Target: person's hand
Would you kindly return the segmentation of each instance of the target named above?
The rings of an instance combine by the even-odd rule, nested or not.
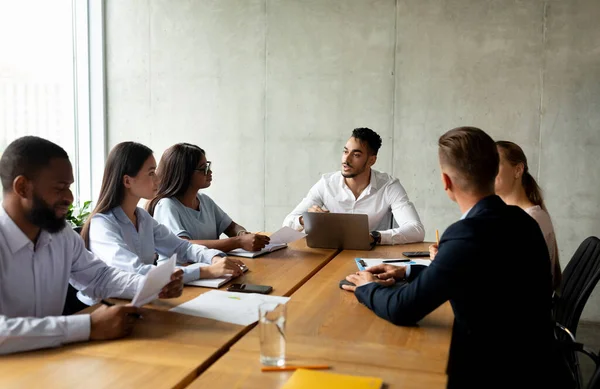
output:
[[[329,210],[326,209],[319,206],[313,205],[308,210],[308,212],[323,213],[329,213]]]
[[[200,270],[201,274],[201,278],[217,278],[221,277],[225,275],[233,275],[233,277],[240,276],[243,272],[241,267],[245,266],[243,262],[237,259],[228,257],[215,256],[212,261],[213,264],[207,267],[201,267]]]
[[[437,255],[439,247],[437,244],[433,244],[429,246],[430,259],[433,260],[434,260],[436,255]]]
[[[387,264],[382,264],[374,266],[364,269],[368,272],[372,274],[379,280],[385,281],[388,280],[400,280],[405,278],[406,270],[406,266],[395,266]]]
[[[259,251],[265,247],[269,243],[270,239],[268,236],[264,235],[250,233],[248,234],[243,234],[238,237],[240,243],[240,247],[245,250],[250,251]]]
[[[387,286],[391,285],[395,282],[394,279],[382,280],[377,279],[375,275],[367,271],[362,271],[350,275],[346,277],[346,280],[355,284],[354,286],[350,285],[342,285],[343,289],[354,292],[357,287],[367,284],[367,283],[376,282],[382,285]]]
[[[171,281],[165,286],[163,288],[159,294],[159,298],[163,299],[174,298],[181,296],[183,289],[184,284],[183,281],[183,274],[184,274],[182,269],[176,269],[171,276]]]
[[[329,210],[326,209],[316,205],[312,205],[307,211],[309,212],[320,213],[329,213]],[[302,226],[304,226],[303,218],[301,215],[299,218],[299,221]]]
[[[135,314],[138,314],[138,308],[130,305],[117,305],[108,307],[104,305],[100,305],[95,311],[91,313],[90,340],[103,340],[120,338],[130,334],[132,330],[136,320]]]

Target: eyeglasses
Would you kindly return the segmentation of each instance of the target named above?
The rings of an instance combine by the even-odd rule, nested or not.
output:
[[[208,175],[209,171],[211,171],[211,167],[212,163],[211,161],[207,161],[204,167],[203,168],[199,168],[193,169],[196,171],[203,172],[203,173],[205,176]]]

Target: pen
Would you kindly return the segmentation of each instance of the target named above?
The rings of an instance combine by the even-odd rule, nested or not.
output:
[[[263,372],[286,371],[290,371],[300,369],[310,369],[319,370],[330,369],[330,366],[326,365],[310,365],[306,366],[293,366],[271,367],[262,367],[261,370]]]
[[[439,232],[436,228],[436,240],[438,247],[439,245]]]
[[[381,262],[386,263],[390,263],[405,262],[409,262],[412,260],[410,259],[395,259],[393,260],[384,260]]]
[[[114,306],[115,304],[103,299],[102,298],[101,302],[103,305],[110,306]],[[139,314],[135,313],[130,313],[129,315],[138,319],[140,319],[143,317]]]

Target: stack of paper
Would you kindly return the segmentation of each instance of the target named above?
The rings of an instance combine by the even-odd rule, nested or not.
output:
[[[380,389],[383,384],[382,379],[373,377],[365,377],[339,374],[302,369],[298,369],[294,373],[281,389]]]
[[[225,322],[242,325],[248,325],[258,321],[258,308],[260,304],[265,303],[285,304],[290,299],[287,297],[281,297],[250,293],[240,293],[220,291],[210,291],[199,296],[194,299],[180,305],[171,309],[171,311],[184,314],[212,319]]]
[[[360,271],[364,271],[366,268],[379,265],[385,263],[382,261],[392,261],[395,259],[389,258],[355,258],[357,266]],[[425,259],[411,259],[410,261],[393,263],[388,263],[386,264],[398,266],[409,265],[421,265],[428,266],[431,264],[431,260]],[[398,260],[407,260],[404,258],[399,258]],[[363,263],[367,266],[363,266],[362,264]]]
[[[247,251],[243,249],[236,249],[228,252],[228,255],[252,258],[287,247],[287,244],[300,239],[306,236],[306,234],[295,230],[289,227],[283,227],[270,236],[270,243],[261,250],[254,252]]]

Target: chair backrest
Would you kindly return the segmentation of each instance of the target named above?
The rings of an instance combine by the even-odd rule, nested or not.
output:
[[[588,381],[587,389],[600,389],[600,365],[598,365],[589,382]]]
[[[557,299],[554,311],[555,320],[566,327],[575,335],[581,314],[589,297],[594,289],[600,278],[600,240],[596,237],[589,237],[582,242],[564,271],[560,289],[560,297]]]

